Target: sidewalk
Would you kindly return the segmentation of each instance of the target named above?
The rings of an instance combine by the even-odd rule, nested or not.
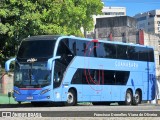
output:
[[[8,103],[13,104],[17,104],[17,103],[12,96],[11,98],[10,96],[10,101],[9,98],[7,95],[0,94],[0,104],[10,104]]]

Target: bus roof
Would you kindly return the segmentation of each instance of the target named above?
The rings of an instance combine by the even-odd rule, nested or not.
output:
[[[115,44],[126,45],[134,46],[147,47],[152,48],[154,47],[143,45],[131,43],[126,43],[113,41],[101,40],[97,39],[85,38],[78,37],[71,35],[71,36],[57,35],[38,35],[36,36],[32,36],[24,39],[25,41],[32,40],[57,40],[59,38],[69,38],[81,40],[87,41],[91,41],[96,42],[94,41],[98,42],[107,43]]]
[[[63,36],[63,38],[70,38],[82,40],[87,41],[85,40],[89,41],[98,42],[107,43],[116,44],[123,45],[136,46],[144,47],[153,48],[152,46],[143,45],[139,44],[131,43],[127,43],[115,41],[99,40],[100,39],[98,39],[84,38],[72,36]]]
[[[37,36],[33,36],[26,38],[24,38],[25,41],[32,40],[56,40],[61,36],[59,35],[39,35]]]

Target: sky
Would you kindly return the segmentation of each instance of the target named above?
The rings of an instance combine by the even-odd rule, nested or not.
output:
[[[109,6],[113,7],[111,6],[116,7],[126,7],[126,14],[127,16],[131,16],[131,17],[135,15],[136,14],[146,12],[151,10],[160,9],[160,0],[102,0],[103,3],[104,1],[105,6],[109,7]]]

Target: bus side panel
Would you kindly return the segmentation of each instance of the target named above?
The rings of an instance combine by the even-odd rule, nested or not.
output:
[[[112,101],[111,95],[112,95],[111,91],[112,89],[111,85],[103,85],[102,88],[101,100],[104,101]]]
[[[98,85],[86,84],[87,85],[83,85],[82,89],[83,88],[82,94],[83,92],[83,101],[101,101],[101,95],[103,91],[102,89],[102,85]]]
[[[149,100],[154,100],[155,98],[155,79],[156,81],[155,76],[153,73],[150,73],[149,76]]]
[[[111,95],[112,101],[120,101],[121,95],[121,86],[115,85],[113,85],[112,88],[111,92],[112,90]]]
[[[76,88],[77,92],[77,99],[78,103],[79,101],[83,101],[83,97],[82,94],[83,96],[82,92],[83,93],[82,89],[82,85],[77,85],[79,84],[75,85],[77,86],[71,85],[71,87]]]
[[[155,86],[153,82],[154,81],[150,81],[148,84],[148,82],[144,82],[144,89],[142,97],[143,97],[142,100],[154,100],[155,98]]]
[[[139,86],[143,85],[143,76],[142,78],[143,72],[139,71],[137,72],[133,72],[129,73],[131,74],[131,81],[130,81],[132,86],[135,88],[137,86]],[[135,89],[135,90],[136,90],[137,89]]]
[[[155,63],[151,62],[149,62],[149,84],[150,90],[149,95],[151,98],[151,100],[154,100],[156,95],[156,78],[155,67]]]
[[[143,86],[143,76],[142,78],[143,72],[138,71],[138,72],[131,71],[130,74],[130,76],[128,80],[127,85],[128,86],[130,87],[131,85],[133,88],[134,93],[135,91],[138,85],[139,86]]]
[[[53,90],[53,94],[54,98],[53,101],[58,102],[62,101],[63,95],[60,93],[62,93],[62,89],[60,88],[56,88]]]

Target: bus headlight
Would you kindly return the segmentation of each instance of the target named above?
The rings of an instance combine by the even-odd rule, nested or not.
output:
[[[50,91],[50,89],[44,89],[46,90],[42,90],[40,94],[41,94],[41,95],[46,93]]]

